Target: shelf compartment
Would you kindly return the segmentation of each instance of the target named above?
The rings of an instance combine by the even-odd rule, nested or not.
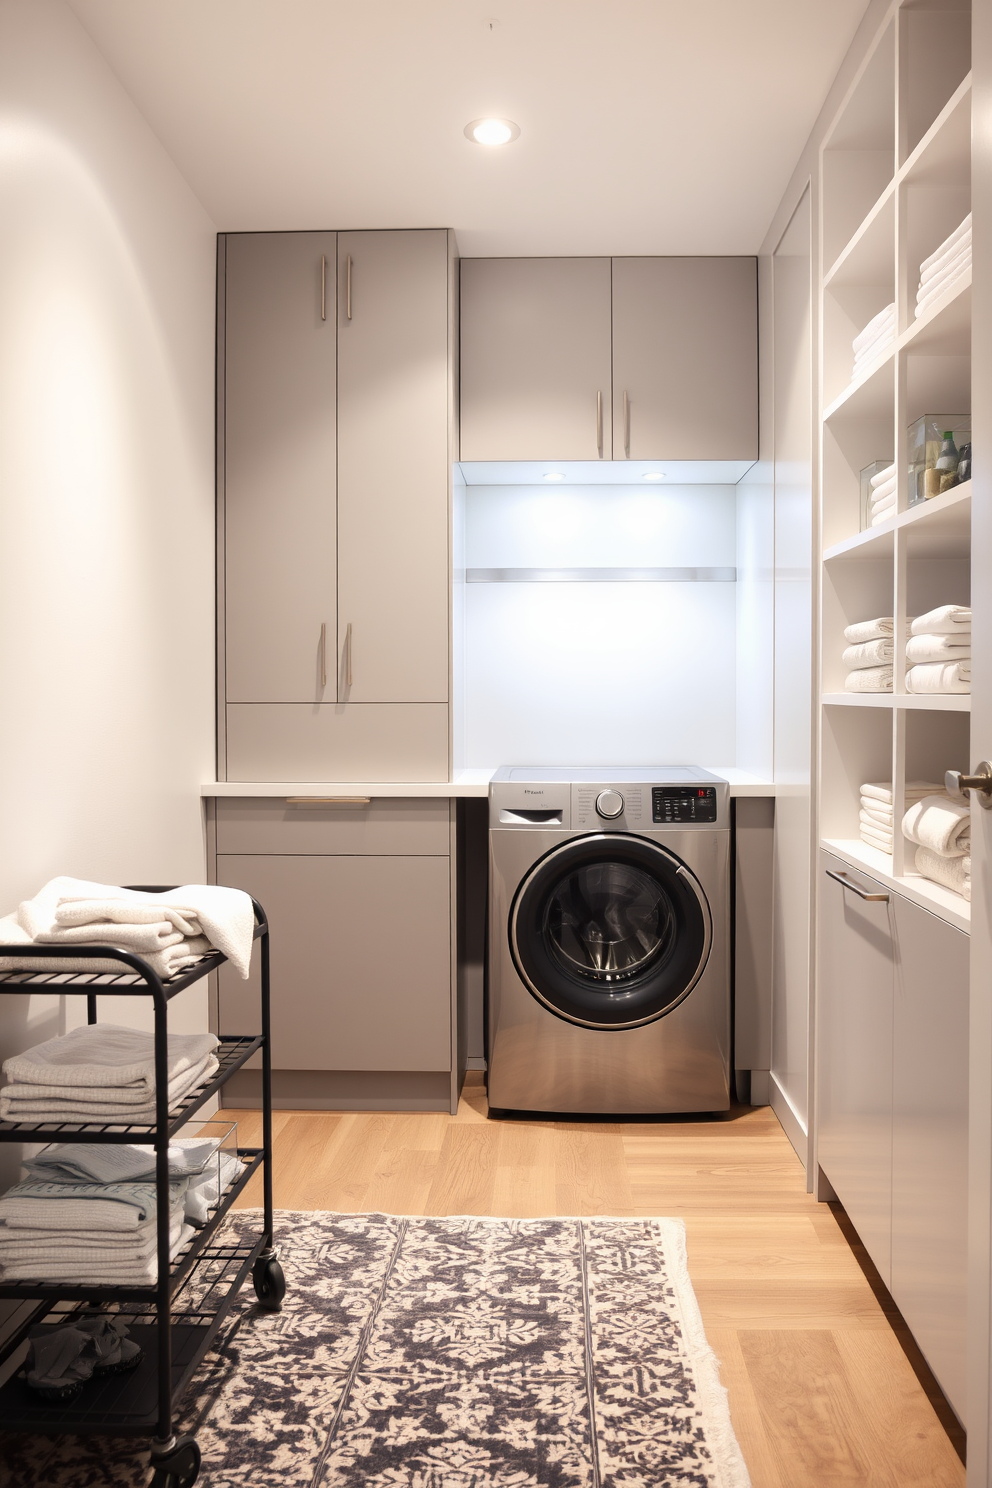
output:
[[[891,22],[882,33],[838,113],[822,152],[823,217],[824,225],[823,254],[825,262],[833,264],[894,175],[896,162],[895,113],[895,28]]]
[[[899,140],[901,161],[911,162],[934,136],[941,132],[941,123],[965,86],[970,84],[971,50],[971,13],[968,5],[934,3],[930,0],[910,0],[901,7],[899,18],[900,42]]]
[[[822,837],[820,846],[847,862],[854,869],[863,871],[890,889],[966,933],[970,933],[970,904],[959,895],[915,874],[907,874],[897,877],[893,875],[891,859],[858,839]]]
[[[171,1263],[170,1284],[174,1297],[185,1286],[204,1253],[210,1246],[212,1236],[235,1202],[262,1164],[264,1150],[256,1148],[238,1149],[238,1157],[245,1165],[244,1171],[221,1195],[218,1204],[212,1207],[207,1225],[195,1232]],[[45,1282],[37,1280],[7,1281],[0,1280],[0,1299],[19,1300],[38,1298],[50,1301],[73,1301],[103,1303],[119,1298],[152,1302],[156,1293],[156,1285],[75,1285],[63,1282]]]
[[[155,1125],[87,1124],[61,1122],[33,1125],[27,1122],[0,1121],[0,1142],[23,1142],[84,1141],[88,1143],[148,1143],[154,1138]],[[215,1052],[220,1068],[214,1077],[188,1094],[177,1107],[169,1122],[168,1131],[170,1138],[218,1091],[232,1073],[241,1068],[262,1046],[262,1036],[223,1035]]]
[[[969,481],[924,503],[918,503],[874,528],[864,530],[824,550],[823,561],[829,563],[844,559],[892,559],[895,531],[900,533],[909,556],[966,557],[970,554],[971,508],[971,485]]]
[[[830,268],[824,278],[824,288],[894,283],[894,248],[895,192],[896,184],[893,179],[888,185]]]
[[[894,340],[887,350],[825,407],[822,418],[825,423],[877,418],[891,412],[894,396],[893,363],[896,344]]]
[[[44,1434],[151,1435],[157,1426],[157,1328],[152,1305],[132,1307],[124,1304],[118,1312],[129,1328],[129,1336],[143,1347],[144,1356],[133,1372],[89,1383],[75,1400],[54,1405],[39,1401],[15,1374],[0,1390],[0,1430]],[[247,1240],[208,1246],[200,1254],[188,1280],[198,1283],[201,1291],[193,1305],[185,1306],[174,1300],[172,1312],[172,1355],[173,1399],[180,1399],[193,1374],[214,1341],[234,1299],[242,1287],[264,1245],[264,1235]],[[61,1312],[50,1326],[65,1322],[68,1314]],[[44,1326],[36,1312],[28,1326]],[[50,1312],[42,1308],[41,1318]]]
[[[921,318],[911,320],[899,339],[898,350],[917,355],[960,357],[969,357],[971,352],[972,274],[970,268]]]

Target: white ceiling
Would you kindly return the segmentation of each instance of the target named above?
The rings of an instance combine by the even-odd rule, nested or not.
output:
[[[463,254],[718,254],[756,252],[866,5],[867,0],[69,0],[77,13],[221,230],[454,226]],[[513,119],[521,138],[500,150],[485,150],[462,136],[466,122],[491,113]]]

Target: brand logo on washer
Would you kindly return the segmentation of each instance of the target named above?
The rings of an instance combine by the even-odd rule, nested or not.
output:
[[[542,795],[545,793],[543,790],[536,790],[532,789],[524,788],[524,795],[535,795],[537,796]]]

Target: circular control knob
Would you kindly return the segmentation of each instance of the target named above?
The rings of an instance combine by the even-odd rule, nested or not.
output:
[[[624,798],[619,792],[612,790],[607,790],[600,793],[596,800],[596,811],[603,819],[614,819],[620,816],[624,809]]]

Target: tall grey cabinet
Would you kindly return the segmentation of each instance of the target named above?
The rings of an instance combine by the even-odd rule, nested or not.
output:
[[[453,412],[453,259],[447,231],[233,234],[221,240],[220,405],[221,666],[219,774],[229,780],[447,780],[449,769],[449,524]]]

